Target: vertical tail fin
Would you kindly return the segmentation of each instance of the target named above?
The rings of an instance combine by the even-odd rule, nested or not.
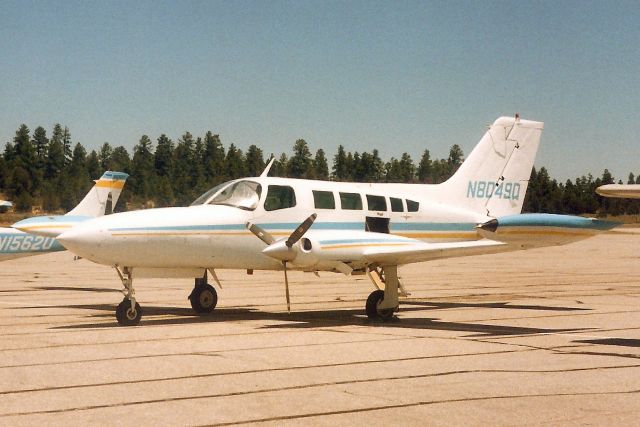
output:
[[[96,217],[111,213],[117,202],[123,189],[125,182],[128,177],[128,174],[121,172],[106,171],[101,178],[95,181],[95,184],[80,203],[72,210],[65,215],[72,216],[87,216]]]
[[[462,208],[494,217],[520,213],[522,208],[531,172],[538,148],[543,126],[542,122],[523,120],[517,117],[499,117],[491,126],[455,174],[441,185],[443,193],[443,199]]]

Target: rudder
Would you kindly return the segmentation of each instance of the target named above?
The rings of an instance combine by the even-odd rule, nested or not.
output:
[[[542,122],[523,120],[517,117],[500,117],[493,123],[473,150],[454,175],[441,185],[444,201],[468,210],[494,217],[506,215],[517,214],[521,212],[533,164],[538,150],[541,133],[544,125]]]

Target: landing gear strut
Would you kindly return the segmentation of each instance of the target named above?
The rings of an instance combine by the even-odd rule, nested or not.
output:
[[[194,288],[188,298],[194,311],[200,314],[210,313],[216,306],[218,298],[215,288],[207,283],[207,275],[205,270],[205,274],[203,278],[196,278]]]
[[[142,316],[142,309],[135,299],[135,292],[132,281],[132,270],[125,266],[122,273],[118,267],[115,268],[122,282],[125,289],[122,291],[125,296],[122,302],[116,307],[116,319],[121,326],[134,326],[139,324]]]
[[[393,265],[391,266],[385,266],[381,271],[377,270],[367,271],[370,278],[374,284],[378,289],[372,292],[369,296],[366,302],[365,309],[366,315],[371,319],[379,319],[387,321],[393,318],[394,313],[398,311],[399,307],[399,303],[398,299],[400,284],[397,274],[397,266]],[[379,289],[380,284],[384,284],[384,290]]]

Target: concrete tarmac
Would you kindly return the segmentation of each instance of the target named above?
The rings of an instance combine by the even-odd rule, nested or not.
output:
[[[185,279],[136,279],[136,294],[145,314],[139,327],[118,327],[113,313],[122,288],[114,270],[82,260],[74,261],[68,252],[0,262],[0,425],[229,425],[238,424],[285,425],[639,425],[640,408],[640,236],[610,233],[569,246],[503,254],[452,259],[403,267],[400,274],[411,295],[402,300],[398,320],[386,323],[369,321],[364,315],[364,301],[373,288],[365,277],[347,277],[335,274],[290,273],[292,314],[286,312],[282,273],[218,271],[222,283],[217,310],[206,316],[194,315],[186,298],[194,283]]]

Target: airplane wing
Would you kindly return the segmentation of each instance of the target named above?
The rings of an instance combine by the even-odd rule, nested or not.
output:
[[[391,265],[399,265],[460,256],[501,252],[507,250],[510,244],[486,238],[477,240],[469,240],[454,242],[425,242],[417,239],[383,233],[361,231],[309,230],[299,243],[288,247],[283,239],[275,241],[267,246],[262,252],[266,255],[284,261],[290,262],[293,266],[304,267],[339,264],[360,265],[374,264]]]
[[[600,195],[605,197],[618,198],[640,198],[640,184],[608,184],[596,188],[596,193]]]
[[[427,243],[418,241],[415,244],[406,246],[385,246],[366,249],[363,254],[366,260],[373,263],[399,265],[455,257],[479,254],[496,253],[506,250],[506,243],[496,241],[488,239],[457,242],[431,243]]]

